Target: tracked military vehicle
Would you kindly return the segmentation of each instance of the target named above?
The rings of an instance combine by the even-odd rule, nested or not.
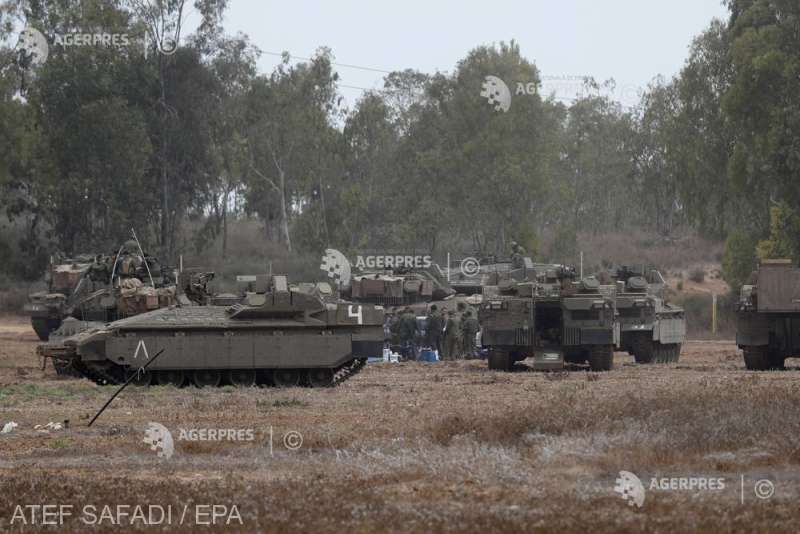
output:
[[[82,283],[94,260],[93,255],[83,255],[73,258],[65,258],[53,259],[45,276],[48,286],[47,290],[31,294],[24,310],[31,318],[31,324],[39,339],[45,341],[49,338],[50,333],[59,328],[63,319],[70,314],[70,303],[81,290]]]
[[[400,269],[376,271],[365,271],[354,275],[349,287],[343,288],[342,295],[346,299],[358,302],[378,304],[385,306],[398,306],[437,301],[453,296],[456,292],[445,282],[443,272],[434,264],[427,268],[413,269]]]
[[[509,371],[516,362],[532,356],[534,370],[552,370],[564,368],[566,363],[588,363],[593,371],[606,371],[612,369],[614,347],[619,341],[618,325],[615,321],[614,297],[603,291],[598,281],[592,277],[577,281],[574,269],[565,266],[536,264],[531,271],[532,280],[525,282],[507,281],[490,291],[486,287],[479,313],[482,346],[489,350],[488,364],[490,369]]]
[[[625,265],[613,271],[612,275],[616,282],[616,299],[617,319],[620,325],[620,348],[634,356],[636,362],[644,364],[677,362],[686,331],[684,310],[667,302],[665,298],[666,283],[658,270],[650,270],[646,275]]]
[[[47,341],[52,333],[58,329],[65,318],[72,317],[82,321],[110,322],[125,317],[173,304],[176,297],[176,290],[170,269],[160,264],[156,257],[140,254],[136,241],[128,241],[117,252],[107,255],[85,255],[52,263],[46,275],[49,290],[32,294],[24,310],[31,315],[32,327],[42,341]]]
[[[285,276],[259,276],[258,291],[246,295],[242,302],[231,306],[212,306],[170,307],[113,322],[105,326],[83,332],[57,343],[40,346],[39,353],[69,364],[84,376],[100,384],[119,384],[126,380],[159,351],[165,351],[134,381],[139,385],[162,384],[180,386],[190,383],[199,386],[273,384],[279,386],[306,384],[316,387],[331,386],[344,380],[362,368],[368,357],[381,355],[383,345],[383,307],[330,301],[317,294],[290,289]]]
[[[530,257],[523,257],[517,262],[510,260],[499,260],[493,256],[478,256],[465,259],[449,267],[448,276],[450,286],[460,294],[470,295],[481,294],[484,287],[498,286],[503,280],[525,281],[529,275],[535,271],[535,265]]]
[[[763,260],[757,271],[752,274],[747,285],[742,286],[737,307],[737,330],[736,339],[738,347],[742,349],[746,368],[752,370],[782,369],[786,358],[800,356],[800,269],[792,264],[791,260]]]

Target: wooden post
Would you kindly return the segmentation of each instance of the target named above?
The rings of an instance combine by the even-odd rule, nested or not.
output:
[[[714,292],[712,295],[712,334],[717,334],[717,296]]]

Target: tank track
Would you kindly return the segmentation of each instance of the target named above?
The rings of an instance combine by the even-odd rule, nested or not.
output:
[[[82,376],[101,386],[108,385],[121,385],[124,381],[120,377],[101,368],[86,365],[75,361],[72,367]],[[334,387],[346,381],[361,371],[366,365],[367,359],[356,359],[351,362],[339,368],[335,373],[330,387]]]
[[[366,365],[368,359],[356,359],[350,363],[345,365],[337,370],[330,387],[334,387],[344,382],[362,370]]]
[[[101,386],[110,385],[120,385],[124,382],[119,377],[107,372],[101,368],[86,365],[77,361],[73,361],[73,367],[84,377]]]

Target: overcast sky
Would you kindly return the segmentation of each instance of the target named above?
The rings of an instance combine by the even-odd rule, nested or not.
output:
[[[224,24],[229,33],[244,32],[264,52],[259,65],[263,72],[270,72],[280,58],[266,52],[278,53],[285,50],[296,56],[308,57],[320,46],[330,46],[337,62],[389,71],[413,68],[426,72],[453,71],[455,64],[476,46],[514,39],[520,44],[523,55],[538,66],[545,80],[545,91],[552,90],[559,96],[574,95],[580,84],[576,78],[593,75],[598,81],[614,77],[617,83],[616,96],[625,104],[635,104],[636,93],[657,75],[672,76],[681,68],[693,37],[702,31],[714,17],[726,18],[727,12],[719,0],[521,0],[516,1],[434,0],[375,1],[357,0],[318,1],[232,0]],[[342,85],[365,88],[381,88],[383,73],[337,66]],[[344,86],[341,90],[351,104],[361,94],[359,89]]]

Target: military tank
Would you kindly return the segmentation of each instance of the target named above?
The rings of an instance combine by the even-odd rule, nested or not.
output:
[[[684,309],[667,302],[665,292],[666,284],[660,272],[654,269],[646,273],[627,266],[622,266],[614,270],[611,274],[616,283],[616,299],[617,319],[620,325],[620,348],[634,356],[636,362],[641,364],[678,362],[686,330]]]
[[[484,288],[483,301],[479,310],[482,346],[488,350],[488,365],[490,369],[508,371],[518,362],[532,356],[534,370],[555,370],[564,368],[566,363],[582,364],[587,362],[592,371],[606,371],[612,369],[614,347],[619,343],[619,326],[615,320],[615,297],[604,290],[597,279],[590,277],[579,280],[573,268],[560,265],[534,264],[529,273],[531,280],[524,282],[506,280],[498,286]]]
[[[65,319],[71,317],[84,321],[110,322],[121,318],[173,304],[177,293],[171,270],[160,262],[156,257],[141,253],[136,241],[131,240],[125,243],[118,251],[111,254],[83,255],[68,259],[54,260],[45,276],[48,283],[48,290],[31,294],[25,310],[31,317],[32,327],[42,341],[47,341],[52,333],[58,330]]]
[[[94,261],[94,255],[85,254],[71,258],[64,258],[52,259],[45,276],[48,286],[47,290],[30,294],[24,309],[25,313],[31,317],[31,325],[40,340],[44,341],[48,340],[50,333],[59,328],[63,319],[70,314],[70,303],[81,290],[85,276]]]
[[[381,355],[383,345],[383,307],[334,301],[315,293],[307,293],[290,287],[285,276],[259,275],[258,291],[246,294],[242,302],[231,306],[172,306],[121,320],[68,337],[60,342],[39,346],[39,354],[67,363],[82,375],[101,385],[122,383],[135,374],[136,385],[154,384],[180,386],[192,383],[199,387],[227,384],[238,386],[269,384],[284,387],[306,384],[315,387],[333,386],[350,377],[364,366],[368,357]],[[138,370],[148,359],[161,350],[165,351],[143,373]]]
[[[412,269],[394,269],[375,271],[364,271],[354,275],[348,287],[342,288],[342,296],[349,300],[386,306],[400,306],[444,300],[455,295],[455,290],[448,285],[441,270],[434,264],[428,268]]]
[[[800,269],[787,259],[761,260],[758,270],[751,274],[748,284],[742,286],[737,307],[737,326],[736,341],[738,346],[743,352],[744,362],[747,369],[756,370],[783,369],[786,358],[800,356],[800,274]]]
[[[476,255],[457,262],[449,267],[447,277],[450,285],[458,294],[471,295],[481,294],[484,287],[498,286],[503,280],[510,280],[523,281],[535,273],[535,264],[531,258],[526,256],[516,259],[499,259],[494,256]]]

